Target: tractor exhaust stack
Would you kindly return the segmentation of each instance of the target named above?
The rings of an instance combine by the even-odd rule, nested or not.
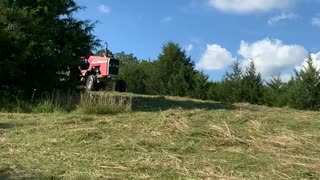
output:
[[[106,44],[105,53],[105,57],[108,57],[109,55],[108,47],[108,43],[106,41],[105,46]]]

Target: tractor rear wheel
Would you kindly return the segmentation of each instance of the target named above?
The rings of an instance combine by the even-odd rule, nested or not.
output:
[[[116,81],[116,85],[115,90],[118,92],[122,92],[120,93],[126,92],[127,88],[127,85],[125,81],[123,80],[118,80]]]
[[[86,82],[86,86],[87,90],[92,91],[96,90],[97,85],[97,81],[95,76],[93,75],[89,75],[87,78]]]

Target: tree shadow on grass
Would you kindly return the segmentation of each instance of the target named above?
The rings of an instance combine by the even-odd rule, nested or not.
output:
[[[3,180],[8,180],[10,177],[10,169],[6,168],[7,169],[1,169],[0,167],[0,179]]]
[[[0,123],[0,129],[10,129],[14,128],[18,126],[22,126],[21,125],[10,123]]]
[[[27,176],[15,174],[13,170],[9,168],[0,168],[0,180],[11,180],[15,179],[30,180],[40,180],[38,179],[45,180],[51,180],[62,179],[54,176],[47,176],[40,174],[39,175],[35,174],[31,175],[32,176]]]
[[[12,129],[17,128],[25,126],[33,126],[37,124],[35,123],[11,123],[5,122],[1,123],[0,121],[0,130],[3,129],[1,130]]]
[[[212,110],[232,110],[236,108],[235,106],[228,104],[220,103],[216,102],[204,101],[184,100],[180,100],[168,99],[164,97],[133,97],[132,102],[132,107],[133,111],[158,112],[157,111],[161,110],[178,109],[191,110],[195,109]]]

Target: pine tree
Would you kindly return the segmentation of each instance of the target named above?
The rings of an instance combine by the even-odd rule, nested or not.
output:
[[[240,61],[238,60],[236,61],[235,61],[232,67],[232,72],[230,73],[227,72],[223,81],[221,85],[222,85],[225,90],[225,93],[222,95],[225,97],[222,97],[223,101],[230,102],[228,103],[241,102],[242,100],[242,77],[243,73],[241,67]]]
[[[272,79],[265,83],[268,85],[263,88],[264,92],[264,104],[274,107],[283,107],[289,104],[289,98],[288,93],[289,84],[282,81],[280,75],[273,77],[272,78]]]
[[[307,64],[299,71],[301,72],[296,72],[295,87],[294,95],[293,100],[294,98],[294,102],[293,106],[297,108],[302,109],[319,110],[320,106],[320,72],[314,64],[311,56],[310,54],[307,60]]]
[[[209,77],[202,72],[197,72],[194,77],[194,89],[192,97],[197,99],[201,99],[204,100],[208,98],[207,93],[209,89],[208,78]]]
[[[242,95],[245,102],[251,103],[254,104],[258,104],[260,101],[262,97],[262,92],[263,82],[261,76],[261,74],[256,72],[255,64],[254,64],[253,60],[252,60],[249,65],[246,69],[243,76],[242,85],[243,95]]]
[[[227,72],[226,75],[226,80],[229,81],[235,82],[239,82],[243,79],[242,78],[243,73],[241,68],[241,64],[239,60],[236,60],[233,65],[232,68],[232,72],[230,73]]]
[[[268,82],[267,83],[268,86],[274,91],[278,93],[280,93],[283,86],[285,84],[281,79],[280,75],[279,75],[275,77],[271,77],[273,78]]]
[[[222,82],[209,82],[208,85],[209,86],[208,89],[207,96],[209,100],[211,100],[221,102],[225,102],[224,96],[225,92],[225,90],[223,86],[222,87]]]
[[[193,78],[195,74],[194,68],[194,64],[192,62],[190,57],[187,57],[185,51],[183,51],[179,45],[171,42],[169,42],[163,46],[162,52],[159,56],[157,64],[159,69],[159,82],[162,86],[160,92],[161,94],[170,95],[188,96],[191,95],[194,89],[194,85]]]

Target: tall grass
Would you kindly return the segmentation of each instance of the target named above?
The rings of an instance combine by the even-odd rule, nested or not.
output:
[[[66,91],[68,92],[62,91],[54,91],[51,93],[44,93],[40,99],[37,102],[33,109],[33,112],[44,113],[59,112],[63,111],[68,112],[70,112],[76,109],[80,101],[80,94],[76,92],[72,91]]]
[[[84,92],[80,93],[71,91],[66,92],[64,91],[54,91],[50,93],[44,93],[37,99],[33,100],[22,100],[16,97],[15,101],[9,101],[1,100],[0,111],[5,112],[30,113],[42,113],[65,112],[78,112],[86,114],[114,114],[118,113],[131,111],[132,98],[128,96],[124,96],[116,94],[110,93],[96,93]]]
[[[131,111],[132,107],[132,97],[115,95],[111,94],[99,94],[83,93],[80,98],[80,102],[78,107],[78,111],[85,114],[116,114],[122,112],[126,112]]]

